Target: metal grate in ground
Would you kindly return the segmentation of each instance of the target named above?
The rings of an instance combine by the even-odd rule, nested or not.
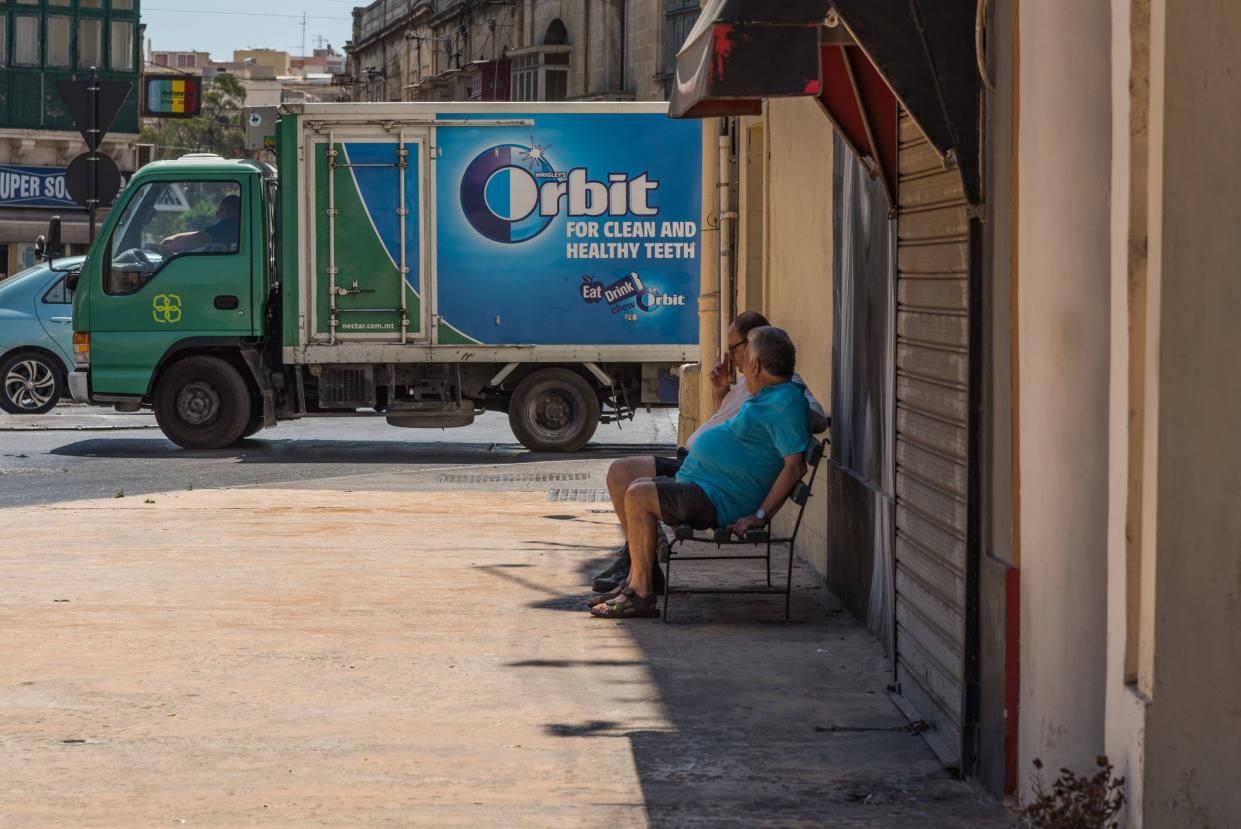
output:
[[[548,502],[607,502],[611,500],[607,489],[548,489]]]
[[[471,484],[494,483],[538,483],[584,481],[591,479],[591,474],[587,472],[513,472],[506,473],[441,474],[438,478],[438,483]]]

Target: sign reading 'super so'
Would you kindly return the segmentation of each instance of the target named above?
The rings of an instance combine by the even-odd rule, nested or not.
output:
[[[65,185],[65,168],[0,165],[0,206],[17,207],[42,207],[55,208],[60,207],[77,208],[77,204],[69,195]]]
[[[700,127],[697,121],[673,121],[661,113],[572,113],[511,116],[533,121],[533,126],[440,129],[437,168],[438,303],[440,315],[471,338],[487,344],[696,344],[700,233]]]

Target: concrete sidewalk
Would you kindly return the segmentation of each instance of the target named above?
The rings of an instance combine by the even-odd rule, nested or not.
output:
[[[680,598],[676,623],[594,621],[582,610],[588,574],[603,564],[618,533],[602,503],[550,503],[545,492],[410,492],[245,489],[188,492],[3,510],[7,541],[0,558],[0,826],[257,826],[998,826],[1011,824],[999,806],[973,786],[951,780],[885,696],[887,675],[880,647],[844,612],[827,613],[828,597],[810,573],[799,569],[794,625],[779,624],[779,602],[758,597],[727,607],[718,597]]]

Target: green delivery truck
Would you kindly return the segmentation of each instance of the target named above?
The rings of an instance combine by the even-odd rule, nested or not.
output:
[[[276,126],[276,165],[200,154],[146,165],[132,177],[102,226],[74,289],[75,371],[68,380],[74,399],[131,411],[150,407],[167,437],[186,448],[221,448],[285,419],[324,414],[384,416],[394,427],[466,426],[483,410],[505,411],[519,440],[533,451],[572,451],[584,446],[600,423],[632,416],[637,407],[676,405],[675,365],[696,358],[701,146],[698,123],[669,120],[664,104],[286,104]]]

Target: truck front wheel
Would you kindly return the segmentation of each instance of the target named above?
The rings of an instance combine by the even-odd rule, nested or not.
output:
[[[251,398],[245,380],[233,366],[218,357],[195,356],[181,360],[170,367],[160,379],[154,397],[154,408],[157,422],[166,436],[181,447],[189,449],[216,449],[230,446],[241,438],[251,421]]]
[[[509,406],[509,419],[512,430],[522,444],[532,451],[571,452],[581,449],[595,433],[600,419],[600,402],[592,386],[579,375],[567,369],[544,369],[530,374],[517,387]]]

